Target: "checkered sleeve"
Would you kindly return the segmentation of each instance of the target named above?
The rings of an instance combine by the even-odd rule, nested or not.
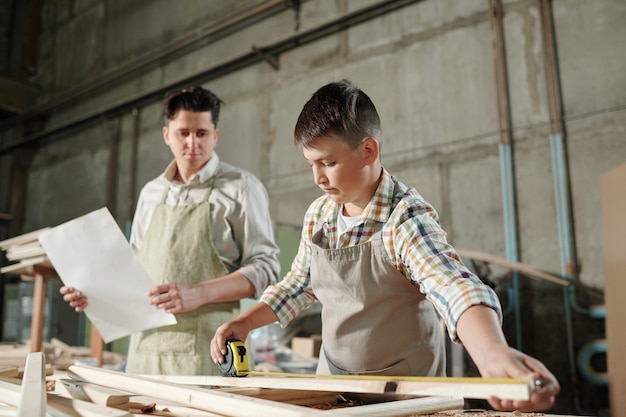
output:
[[[445,323],[451,340],[459,342],[456,330],[459,317],[470,307],[476,305],[485,305],[494,309],[502,321],[502,313],[499,299],[493,290],[485,284],[465,266],[452,246],[447,243],[445,231],[439,225],[437,213],[430,205],[420,198],[411,198],[411,203],[394,212],[402,214],[395,219],[392,237],[393,254],[401,270],[434,305],[438,313]]]
[[[317,300],[311,287],[310,273],[311,253],[311,238],[321,210],[321,201],[316,201],[310,206],[305,215],[298,252],[291,266],[290,270],[280,282],[267,288],[259,300],[270,306],[279,319],[279,323],[284,327],[302,311]]]

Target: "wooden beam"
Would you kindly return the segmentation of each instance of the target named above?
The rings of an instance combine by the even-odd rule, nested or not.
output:
[[[115,408],[127,410],[129,409],[130,399],[130,394],[118,390],[80,381],[76,381],[69,379],[60,379],[59,381],[66,389],[69,394],[72,398],[91,402],[98,405]]]
[[[53,417],[134,417],[128,410],[122,410],[98,405],[90,402],[58,396],[59,395],[48,394],[48,414]]]
[[[572,284],[568,280],[538,270],[526,264],[518,262],[512,261],[489,254],[481,252],[461,249],[457,249],[457,253],[461,256],[502,266],[519,272],[531,278],[542,280],[549,281],[562,286],[568,286]]]
[[[487,399],[491,396],[496,396],[503,399],[520,400],[529,400],[531,391],[531,382],[517,379],[495,378],[456,378],[434,377],[399,377],[336,375],[276,374],[282,376],[250,376],[246,377],[196,376],[147,375],[146,378],[188,385],[225,386],[312,390],[340,392],[371,393],[390,393],[426,396],[461,396],[466,398]]]
[[[18,411],[18,417],[45,417],[47,404],[46,397],[45,370],[45,357],[41,351],[36,353],[30,353],[27,357],[25,369],[21,387],[20,396],[17,407]]]
[[[19,368],[14,366],[8,366],[0,365],[0,376],[4,377],[13,378],[18,377],[19,373]]]
[[[0,242],[0,250],[5,250],[12,246],[18,245],[29,242],[36,241],[39,234],[51,228],[50,227],[47,227],[36,230],[17,236],[1,241]]]
[[[114,371],[99,368],[79,366],[74,365],[68,369],[68,375],[73,379],[81,380],[138,394],[154,397],[173,402],[193,408],[233,417],[256,417],[260,416],[285,417],[323,417],[323,411],[265,400],[226,393],[214,390],[181,385],[139,376],[133,376]]]
[[[235,394],[281,402],[301,405],[312,404],[323,402],[337,404],[337,392],[307,390],[279,389],[265,388],[231,387],[225,388],[220,388],[220,391]]]
[[[51,393],[47,393],[47,406],[46,410],[49,415],[53,417],[132,417],[134,416],[127,411],[101,406],[89,402],[62,397]],[[19,385],[8,381],[0,380],[0,401],[11,406],[17,407],[20,400],[21,389]],[[33,417],[37,414],[35,414],[28,417]]]
[[[378,417],[394,417],[411,416],[423,414],[429,414],[442,411],[462,409],[464,404],[464,397],[456,397],[450,396],[446,397],[434,396],[432,397],[427,397],[385,402],[383,403],[341,408],[327,411],[326,414],[330,417],[359,416]]]

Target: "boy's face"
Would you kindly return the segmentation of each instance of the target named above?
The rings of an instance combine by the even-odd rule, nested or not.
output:
[[[303,148],[303,156],[311,165],[315,183],[336,203],[352,207],[365,207],[372,197],[371,189],[368,178],[369,168],[372,164],[372,157],[367,148],[366,142],[362,142],[354,151],[343,141],[327,136],[315,138],[308,147]],[[361,213],[356,213],[352,210],[349,214],[353,216]]]

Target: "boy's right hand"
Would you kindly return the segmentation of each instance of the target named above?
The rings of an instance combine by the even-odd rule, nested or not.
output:
[[[217,329],[210,343],[211,355],[215,364],[220,364],[224,362],[224,357],[227,352],[226,345],[226,341],[234,339],[244,342],[248,335],[249,331],[241,323],[236,320],[222,324]]]
[[[74,288],[69,286],[62,286],[59,291],[63,296],[63,300],[69,304],[70,306],[74,308],[76,312],[82,312],[88,305],[87,301],[87,297],[82,293]]]

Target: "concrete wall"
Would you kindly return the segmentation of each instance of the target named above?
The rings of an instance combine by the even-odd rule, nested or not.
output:
[[[165,89],[188,81],[200,83],[213,90],[226,102],[219,124],[221,135],[217,150],[222,159],[252,171],[264,182],[270,195],[273,220],[278,225],[298,226],[309,202],[320,193],[313,183],[308,165],[293,145],[292,130],[301,106],[318,87],[330,81],[348,77],[366,91],[378,106],[384,129],[383,164],[404,182],[414,185],[436,208],[454,246],[506,257],[506,247],[500,171],[498,109],[489,0],[420,0],[309,42],[305,39],[277,54],[278,70],[265,61],[243,64],[237,69],[220,70],[250,55],[253,47],[269,47],[353,13],[380,4],[373,0],[304,0],[299,11],[287,8],[229,31],[228,19],[264,2],[253,1],[83,0],[45,0],[39,83],[45,87],[40,101],[44,132],[36,143],[23,187],[24,199],[18,199],[5,179],[1,181],[0,209],[22,208],[17,233],[60,223],[107,204],[123,228],[131,219],[140,185],[159,174],[172,157],[161,136],[160,100]],[[599,176],[626,160],[626,55],[622,54],[626,33],[626,4],[621,0],[552,0],[571,195],[572,231],[581,271],[573,299],[584,307],[602,300],[603,279]],[[551,129],[540,3],[536,0],[505,0],[503,20],[513,144],[519,259],[538,269],[560,274],[562,270],[549,136]],[[546,347],[546,333],[561,347],[572,331],[576,349],[603,331],[603,322],[574,312],[574,330],[564,320],[563,292],[558,286],[523,279],[521,289],[523,341],[516,340],[514,319],[508,316],[504,325],[510,340],[545,361],[558,375],[564,389],[556,411],[572,412],[576,394],[569,389],[572,370],[565,348],[553,352]],[[13,171],[20,147],[8,146],[24,135],[19,128],[0,132],[0,172]],[[605,397],[603,389],[582,385],[594,395],[583,395],[583,406],[596,409]],[[509,283],[498,279],[498,290],[505,291]],[[493,266],[494,277],[506,270]]]

